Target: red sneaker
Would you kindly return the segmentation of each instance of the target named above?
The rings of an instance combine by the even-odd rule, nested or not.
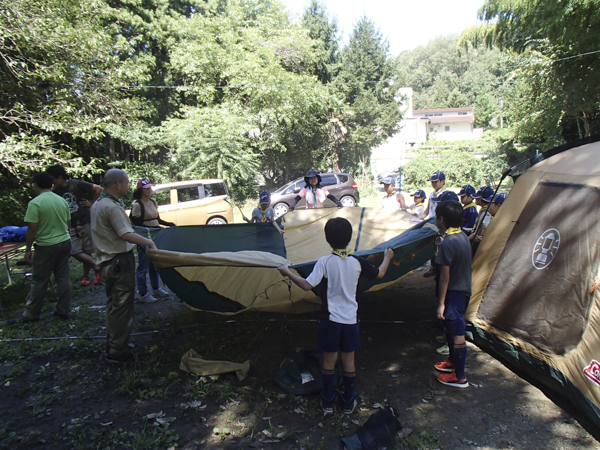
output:
[[[94,285],[97,285],[101,283],[101,274],[102,273],[98,272],[95,274],[95,278],[93,282]]]
[[[434,368],[435,366],[435,369],[441,372],[454,372],[455,370],[454,366],[451,364],[449,360],[446,360],[446,361],[435,363]]]
[[[442,384],[459,388],[468,388],[469,384],[466,378],[462,380],[458,380],[455,373],[450,373],[446,374],[439,374],[437,377],[438,381]]]
[[[80,282],[81,286],[90,286],[91,282],[89,278],[87,277],[83,277]]]

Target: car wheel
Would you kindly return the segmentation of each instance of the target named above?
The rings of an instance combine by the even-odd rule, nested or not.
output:
[[[352,196],[348,195],[341,198],[341,204],[345,207],[354,207],[356,204],[355,200]]]
[[[224,219],[220,217],[214,217],[207,221],[207,225],[222,225],[227,224],[227,221]]]
[[[273,208],[275,215],[275,217],[279,217],[286,214],[289,210],[289,206],[285,203],[277,203]]]

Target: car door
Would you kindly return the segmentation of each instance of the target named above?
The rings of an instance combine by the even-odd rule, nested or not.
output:
[[[175,189],[176,193],[177,207],[176,211],[177,221],[176,220],[177,225],[200,225],[206,223],[207,217],[206,208],[203,201],[204,195],[202,184],[192,184],[194,185],[179,187]]]
[[[328,192],[334,196],[339,200],[340,196],[340,190],[337,178],[334,174],[321,174],[322,182],[321,180],[321,185],[328,190]],[[335,203],[329,199],[326,199],[323,205],[325,207],[336,207]]]

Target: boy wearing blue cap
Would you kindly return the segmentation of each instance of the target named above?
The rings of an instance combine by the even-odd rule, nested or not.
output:
[[[461,204],[455,201],[442,201],[437,208],[436,224],[443,236],[442,240],[439,245],[436,261],[440,269],[437,316],[444,324],[444,330],[449,350],[449,356],[448,360],[434,364],[435,369],[443,373],[437,376],[438,381],[443,384],[459,388],[465,388],[469,386],[465,373],[465,365],[467,353],[467,348],[465,339],[466,325],[464,316],[471,296],[471,264],[472,260],[470,244],[466,235],[462,232],[460,227],[463,219],[463,210]]]
[[[445,173],[436,170],[428,180],[431,184],[434,190],[430,193],[428,203],[423,212],[419,217],[424,220],[436,217],[435,216],[435,212],[437,204],[433,199],[439,197],[445,190]],[[424,277],[431,277],[436,275],[435,259],[431,259],[431,268],[424,274]]]
[[[252,214],[251,219],[244,218],[245,221],[249,223],[272,223],[273,225],[282,236],[285,232],[279,227],[277,223],[274,219],[275,215],[274,211],[272,207],[270,207],[271,199],[270,193],[265,190],[260,193],[259,206],[253,210]]]
[[[417,190],[412,195],[414,201],[409,207],[407,212],[418,217],[422,215],[425,209],[424,200],[425,202],[426,194],[423,190]]]
[[[464,185],[461,189],[458,195],[460,197],[460,201],[463,206],[463,219],[462,228],[464,232],[468,235],[473,231],[478,214],[474,200],[473,196],[476,192],[474,187],[470,185]]]
[[[395,180],[390,176],[383,179],[383,187],[386,194],[383,198],[382,203],[382,207],[387,210],[392,211],[405,210],[407,209],[403,195],[400,192],[396,193],[395,188]]]

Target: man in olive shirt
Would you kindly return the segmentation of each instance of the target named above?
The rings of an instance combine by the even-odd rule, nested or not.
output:
[[[153,241],[136,234],[132,228],[131,223],[120,202],[121,198],[126,195],[129,187],[128,175],[120,169],[109,169],[104,176],[104,190],[98,200],[91,207],[91,222],[92,238],[105,286],[107,299],[106,310],[107,350],[106,361],[113,364],[126,363],[132,356],[128,346],[133,322],[135,281],[135,261],[133,251],[135,244],[147,246],[151,249],[157,249]]]
[[[71,244],[69,231],[71,214],[67,202],[59,196],[51,192],[52,184],[52,177],[45,173],[36,173],[33,177],[33,189],[37,196],[29,202],[25,217],[25,221],[28,225],[26,236],[26,261],[32,265],[32,276],[30,292],[22,315],[8,321],[13,324],[40,320],[39,319],[50,277],[53,272],[57,286],[58,299],[54,315],[66,320],[69,316],[71,299],[69,258],[71,249]],[[32,259],[32,247],[35,241],[35,252]]]

